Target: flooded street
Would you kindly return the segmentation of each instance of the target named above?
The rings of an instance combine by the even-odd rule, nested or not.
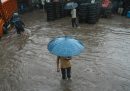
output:
[[[35,11],[33,12],[27,13],[22,16],[22,18],[25,23],[26,29],[32,31],[30,36],[26,38],[21,38],[15,34],[7,41],[6,35],[0,42],[0,91],[130,91],[130,55],[129,57],[130,51],[130,19],[123,17],[119,16],[115,16],[110,19],[101,19],[97,24],[93,25],[84,24],[80,24],[80,28],[76,29],[71,27],[71,21],[70,17],[63,18],[52,22],[46,22],[46,15],[41,11]],[[53,38],[60,35],[68,35],[72,36],[77,39],[81,40],[84,44],[86,48],[83,53],[79,56],[73,57],[72,62],[72,81],[65,81],[61,80],[61,74],[56,72],[56,57],[48,52],[47,47],[48,42]]]

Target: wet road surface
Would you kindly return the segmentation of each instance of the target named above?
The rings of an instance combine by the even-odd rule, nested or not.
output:
[[[130,20],[124,17],[116,16],[111,19],[101,19],[96,25],[80,24],[81,28],[77,29],[71,27],[70,18],[68,17],[52,22],[46,22],[45,15],[42,11],[37,11],[33,12],[24,14],[22,18],[26,25],[26,30],[31,30],[32,34],[29,37],[23,38],[20,37],[15,34],[7,41],[7,37],[4,37],[0,43],[0,91],[130,91],[130,55],[129,57],[130,51]],[[82,40],[86,48],[83,53],[79,56],[72,58],[72,81],[65,81],[61,80],[61,74],[56,72],[56,57],[48,52],[47,47],[48,42],[53,38],[60,35],[70,35],[77,39]]]

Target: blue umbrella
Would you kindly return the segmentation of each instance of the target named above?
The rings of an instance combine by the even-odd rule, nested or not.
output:
[[[57,56],[67,57],[70,56],[75,56],[80,54],[84,49],[84,45],[78,40],[71,38],[73,37],[64,36],[62,37],[58,37],[54,39],[48,43],[48,48],[49,52]]]
[[[65,9],[73,9],[78,7],[78,4],[73,2],[70,2],[66,4],[64,8]]]

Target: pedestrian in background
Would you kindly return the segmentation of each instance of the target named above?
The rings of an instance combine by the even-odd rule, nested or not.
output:
[[[61,68],[62,79],[64,80],[68,78],[68,80],[71,79],[71,62],[70,64],[71,57],[59,57],[58,55],[57,60],[57,72],[59,72]]]
[[[76,9],[72,9],[71,12],[72,21],[72,25],[73,29],[75,26],[78,27],[78,25],[76,21],[77,17],[76,13]]]
[[[24,30],[25,31],[23,26],[25,26],[25,25],[21,19],[20,18],[18,14],[19,13],[14,13],[13,17],[12,18],[11,22],[15,27],[18,35],[19,34],[24,34]]]
[[[111,1],[109,0],[102,0],[101,13],[101,17],[105,17],[104,18],[108,17],[108,14],[106,12],[108,8],[109,10],[111,3]]]
[[[120,5],[120,2],[123,0],[112,0],[112,12],[113,14],[117,14],[118,13],[118,9]]]
[[[129,11],[130,4],[130,0],[123,0],[123,11],[122,15],[125,16],[126,16],[128,11]]]

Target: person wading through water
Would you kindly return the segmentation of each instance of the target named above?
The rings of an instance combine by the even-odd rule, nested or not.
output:
[[[71,12],[72,21],[72,25],[73,29],[75,26],[78,27],[78,25],[76,21],[77,16],[76,15],[76,9],[72,9]]]
[[[73,58],[69,57],[59,57],[58,55],[57,60],[57,72],[59,72],[61,68],[62,79],[64,79],[62,80],[69,79],[67,80],[71,79],[71,65],[70,60]]]
[[[25,31],[23,26],[25,26],[25,25],[21,19],[20,18],[18,14],[19,13],[14,13],[14,14],[11,21],[13,22],[11,22],[15,27],[18,35],[19,34],[22,35],[20,34],[24,35],[24,31]]]

